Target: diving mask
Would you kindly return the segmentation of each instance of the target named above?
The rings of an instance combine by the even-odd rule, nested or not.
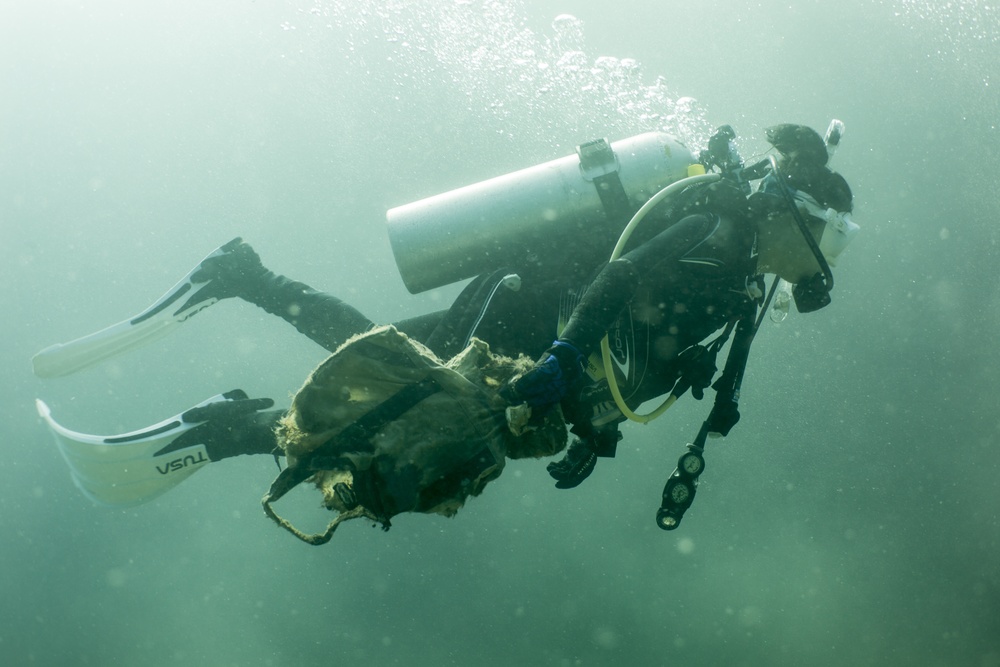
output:
[[[851,212],[840,212],[832,208],[824,208],[817,203],[813,197],[803,191],[792,191],[792,197],[798,207],[809,216],[817,218],[825,223],[818,244],[818,249],[829,266],[835,266],[838,257],[860,231],[860,227],[852,221]],[[812,312],[830,304],[830,284],[822,271],[810,278],[799,282],[792,290],[797,310],[802,313]]]
[[[794,202],[805,214],[817,218],[825,223],[818,246],[829,265],[835,266],[838,257],[860,231],[860,227],[854,223],[850,212],[840,212],[833,208],[824,208],[809,194],[786,185],[788,193]],[[781,198],[780,185],[773,174],[769,174],[763,180],[760,192]]]
[[[816,202],[814,198],[802,191],[794,191],[793,197],[798,205],[802,207],[808,215],[824,221],[825,225],[819,241],[819,247],[830,266],[835,266],[838,257],[860,231],[860,227],[854,223],[850,212],[840,212],[832,208],[825,209]]]

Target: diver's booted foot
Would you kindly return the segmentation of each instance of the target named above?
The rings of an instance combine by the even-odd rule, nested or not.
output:
[[[221,299],[237,297],[245,298],[254,293],[264,278],[269,272],[262,264],[260,258],[251,246],[238,237],[221,247],[211,256],[202,261],[198,268],[191,274],[192,283],[209,283],[199,292],[203,297]]]

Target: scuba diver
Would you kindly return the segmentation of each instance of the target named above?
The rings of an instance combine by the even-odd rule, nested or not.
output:
[[[397,322],[392,325],[445,360],[461,352],[475,336],[498,354],[538,359],[530,369],[498,390],[508,405],[528,405],[536,418],[559,406],[574,438],[563,457],[546,467],[559,489],[575,488],[591,474],[599,457],[613,457],[620,439],[619,426],[629,418],[647,422],[688,390],[698,400],[710,386],[717,391],[711,414],[668,481],[657,523],[664,529],[675,528],[694,496],[706,435],[726,435],[740,417],[737,406],[749,348],[768,302],[789,290],[799,312],[811,312],[828,305],[833,282],[831,267],[859,229],[851,220],[852,192],[843,177],[829,168],[828,161],[839,142],[842,126],[836,120],[825,139],[809,127],[787,124],[768,128],[765,136],[779,154],[747,167],[739,156],[732,128],[723,125],[694,162],[693,178],[682,180],[671,197],[636,210],[623,197],[621,182],[611,178],[597,184],[604,211],[618,222],[611,235],[599,235],[591,250],[559,254],[548,239],[537,237],[519,248],[522,259],[474,277],[448,309]],[[48,376],[70,373],[163,333],[167,327],[222,299],[239,298],[279,317],[330,352],[377,325],[352,306],[335,297],[268,270],[251,246],[236,238],[210,255],[170,292],[141,315],[85,339],[42,351],[35,359],[36,374]],[[276,453],[275,426],[286,411],[273,409],[273,401],[236,390],[202,403],[172,419],[118,440],[148,443],[136,456],[159,457],[202,444],[203,458],[170,463],[179,480],[202,465],[240,455]],[[149,482],[148,488],[105,497],[92,484],[84,490],[103,500],[141,502],[177,483]],[[39,410],[64,442],[108,443],[58,426],[40,401]],[[635,415],[642,403],[666,396],[655,415]],[[718,376],[718,353],[731,341],[723,372]],[[776,276],[768,294],[764,274]],[[627,234],[618,235],[628,216]]]

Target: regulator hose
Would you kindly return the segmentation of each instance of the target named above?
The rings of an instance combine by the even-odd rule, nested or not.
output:
[[[684,178],[665,187],[651,197],[635,214],[622,232],[609,260],[614,261],[620,257],[634,230],[654,207],[665,199],[691,186],[718,181],[723,177],[719,174],[701,174]],[[637,414],[628,407],[622,395],[614,373],[608,337],[606,334],[601,343],[602,360],[609,388],[617,407],[627,419],[644,424],[648,423],[660,416],[676,402],[677,396],[670,394],[659,407],[643,415]]]

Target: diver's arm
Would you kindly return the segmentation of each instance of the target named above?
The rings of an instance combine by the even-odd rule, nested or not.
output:
[[[575,309],[560,336],[529,371],[508,384],[503,393],[509,402],[525,402],[532,406],[546,406],[560,402],[583,376],[585,359],[596,349],[622,310],[632,299],[643,278],[655,272],[661,277],[664,271],[671,271],[678,261],[712,235],[718,224],[717,216],[701,214],[688,216],[631,252],[605,266],[591,285]]]
[[[571,344],[585,356],[596,350],[601,340],[614,323],[620,312],[632,299],[643,278],[655,271],[669,270],[679,260],[712,235],[718,224],[717,217],[705,214],[698,214],[686,217],[640,246],[605,266],[591,285],[572,314],[559,339]]]

